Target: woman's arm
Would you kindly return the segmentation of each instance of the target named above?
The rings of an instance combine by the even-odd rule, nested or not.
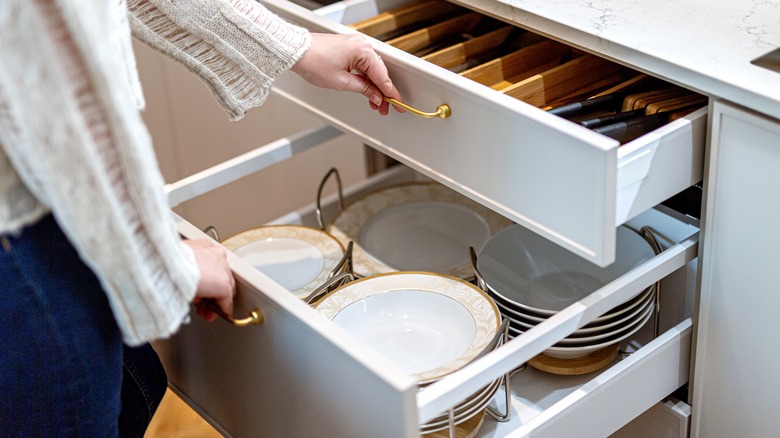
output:
[[[205,80],[232,119],[240,119],[247,110],[263,103],[274,80],[281,74],[290,69],[314,85],[341,90],[361,93],[368,98],[372,109],[378,109],[381,114],[387,114],[388,105],[382,100],[383,96],[402,98],[388,77],[386,67],[365,37],[357,35],[346,36],[338,35],[310,34],[307,30],[287,22],[253,0],[182,0],[175,2],[167,0],[129,0],[131,26],[135,36],[157,50],[175,59]]]

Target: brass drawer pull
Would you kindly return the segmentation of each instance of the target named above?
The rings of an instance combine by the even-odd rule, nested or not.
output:
[[[392,104],[400,107],[412,113],[424,118],[439,118],[443,119],[447,118],[451,116],[451,108],[446,103],[438,106],[436,112],[427,112],[421,111],[397,100],[393,98],[388,97],[384,97],[384,100]]]
[[[216,303],[211,300],[202,300],[208,305],[210,309],[214,311],[221,317],[232,324],[238,327],[243,327],[253,325],[261,325],[264,321],[264,317],[260,309],[256,309],[250,312],[246,318],[240,319],[236,319],[222,311]]]

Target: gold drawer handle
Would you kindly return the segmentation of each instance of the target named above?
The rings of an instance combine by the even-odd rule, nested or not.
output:
[[[264,317],[260,309],[256,309],[250,312],[246,318],[241,319],[237,319],[229,315],[222,311],[217,304],[210,300],[203,300],[207,305],[221,317],[232,324],[238,327],[243,327],[253,325],[261,325],[264,321]]]
[[[425,112],[412,107],[393,98],[388,97],[384,97],[384,100],[392,104],[400,107],[412,113],[424,118],[438,118],[445,119],[451,116],[451,108],[446,103],[438,106],[436,112]]]

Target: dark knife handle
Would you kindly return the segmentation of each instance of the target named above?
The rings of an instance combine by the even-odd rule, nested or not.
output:
[[[630,141],[667,123],[668,118],[668,114],[661,113],[647,116],[643,116],[612,124],[593,129],[596,132],[619,141],[622,144]]]
[[[590,112],[606,110],[613,110],[622,103],[623,97],[623,93],[618,94],[611,94],[595,97],[582,101],[559,106],[548,110],[548,112],[564,118],[569,118]]]
[[[580,121],[579,124],[584,127],[592,129],[603,126],[634,118],[639,117],[645,114],[645,108],[637,109],[637,110],[621,112],[616,114],[593,118]]]

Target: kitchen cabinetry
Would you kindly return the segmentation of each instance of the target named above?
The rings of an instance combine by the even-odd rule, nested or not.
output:
[[[712,121],[712,146],[710,150],[705,237],[702,258],[703,264],[694,375],[692,430],[696,436],[769,436],[777,434],[780,422],[773,410],[780,402],[780,383],[774,366],[780,358],[780,352],[772,346],[780,329],[780,321],[776,314],[780,300],[780,291],[774,274],[780,260],[777,250],[780,244],[780,237],[773,231],[780,216],[780,181],[777,171],[780,167],[780,121],[725,102],[714,102]]]
[[[418,424],[449,408],[491,380],[510,371],[655,281],[663,279],[666,319],[658,339],[637,339],[636,353],[561,391],[547,387],[544,404],[515,407],[513,422],[486,426],[484,432],[499,436],[564,436],[574,430],[581,436],[604,436],[614,432],[688,381],[692,321],[687,317],[692,305],[698,237],[697,221],[652,206],[702,179],[706,109],[624,146],[506,96],[500,96],[378,42],[377,47],[407,101],[427,108],[447,102],[455,115],[447,120],[421,120],[402,113],[383,119],[365,111],[363,98],[314,89],[290,74],[278,80],[277,94],[406,165],[349,186],[348,196],[355,196],[380,185],[429,177],[463,193],[593,262],[605,265],[614,257],[614,231],[617,224],[652,225],[667,236],[665,252],[487,356],[419,392],[412,380],[231,253],[230,261],[239,282],[238,313],[259,307],[267,319],[262,326],[239,329],[223,324],[206,325],[196,319],[169,342],[158,345],[175,390],[226,434],[241,436],[415,436]],[[763,104],[768,113],[777,112],[775,89],[762,94],[734,86],[712,87],[714,79],[653,52],[655,46],[641,47],[610,34],[611,15],[597,3],[571,4],[573,11],[546,6],[549,2],[471,0],[458,3],[615,61],[710,95]],[[174,204],[212,189],[335,135],[332,128],[321,128],[297,136],[290,142],[275,143],[242,160],[250,170],[234,164],[212,169],[169,187]],[[348,0],[313,13],[282,0],[268,0],[268,6],[316,31],[349,31],[343,24],[399,3]],[[313,224],[313,205],[308,205],[276,220]],[[525,383],[517,392],[545,391],[545,377],[540,375]],[[204,236],[198,228],[181,219],[179,229],[187,237]],[[590,26],[575,26],[577,8],[585,8]],[[701,388],[716,388],[718,377],[704,375]],[[704,278],[711,274],[711,265],[704,263]],[[631,5],[641,14],[649,5]],[[521,371],[512,381],[532,375]],[[550,206],[549,198],[565,200]]]

